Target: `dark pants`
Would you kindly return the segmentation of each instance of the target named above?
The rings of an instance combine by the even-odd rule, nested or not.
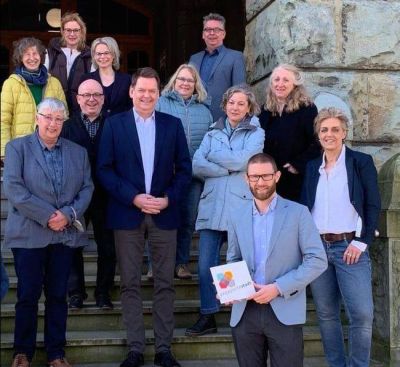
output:
[[[163,230],[156,227],[150,215],[146,215],[139,228],[134,230],[114,230],[117,259],[119,265],[121,280],[121,300],[123,319],[127,332],[127,344],[130,351],[143,353],[145,348],[145,332],[141,293],[141,281],[143,256],[145,245],[145,237],[147,237],[152,260],[154,281],[153,306],[153,318],[156,353],[170,349],[173,334],[174,322],[174,303],[175,293],[173,285],[176,245],[176,230]]]
[[[184,264],[187,265],[190,259],[190,250],[192,241],[192,237],[195,229],[195,225],[200,197],[203,187],[203,183],[193,177],[192,180],[180,204],[180,220],[181,218],[180,226],[177,233],[176,265]]]
[[[106,208],[104,203],[98,200],[93,199],[89,207],[85,213],[85,221],[87,225],[91,222],[93,226],[94,236],[97,246],[98,259],[97,260],[97,275],[96,282],[95,297],[102,295],[108,295],[114,283],[115,267],[116,261],[113,231],[106,228]],[[82,247],[75,250],[71,272],[68,284],[68,290],[69,296],[78,295],[85,299],[87,296],[85,289],[84,267],[83,254],[83,249]]]
[[[49,361],[63,357],[64,353],[67,313],[67,304],[66,299],[68,278],[72,261],[73,249],[61,244],[52,244],[42,248],[36,249],[12,248],[14,258],[16,274],[18,279],[14,339],[14,345],[15,353],[25,353],[30,361],[33,357],[36,345],[37,323],[38,304],[43,288],[45,297],[44,339],[45,347]]]
[[[232,328],[232,331],[236,354],[239,362],[240,367],[266,367],[269,353],[271,367],[303,367],[303,334],[301,325],[283,325],[277,318],[270,305],[261,305],[251,301],[247,305],[241,320],[237,326]]]

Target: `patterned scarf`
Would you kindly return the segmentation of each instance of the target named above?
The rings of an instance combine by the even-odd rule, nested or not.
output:
[[[27,83],[30,84],[38,85],[42,86],[46,85],[48,77],[48,74],[47,69],[44,65],[40,65],[39,69],[36,71],[28,71],[24,66],[20,66],[16,67],[15,72],[15,74],[19,75],[24,78]]]

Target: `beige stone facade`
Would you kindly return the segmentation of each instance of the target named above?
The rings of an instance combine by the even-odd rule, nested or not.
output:
[[[292,63],[302,68],[306,74],[307,86],[314,98],[327,94],[340,98],[349,108],[351,112],[352,127],[349,137],[354,148],[372,154],[378,169],[400,149],[400,0],[273,0],[247,0],[247,10],[246,45],[245,52],[247,63],[248,82],[253,85],[260,102],[265,98],[265,88],[269,74],[278,63]]]
[[[370,250],[373,267],[373,282],[375,309],[373,354],[377,358],[387,360],[389,366],[397,366],[400,361],[400,243],[399,237],[400,221],[400,194],[399,171],[400,147],[400,0],[246,0],[247,21],[245,54],[247,62],[248,82],[253,86],[260,103],[264,103],[266,85],[272,69],[279,63],[290,63],[298,66],[305,72],[308,88],[318,107],[332,105],[345,108],[353,125],[348,136],[349,143],[356,149],[371,154],[380,173],[379,177],[380,189],[383,202],[379,236]]]

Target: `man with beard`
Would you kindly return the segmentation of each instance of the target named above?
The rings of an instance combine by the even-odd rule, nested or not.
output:
[[[228,262],[245,260],[253,280],[256,292],[246,300],[241,300],[233,303],[230,323],[236,352],[240,367],[266,367],[269,353],[272,367],[303,367],[303,344],[302,325],[306,319],[306,286],[323,272],[327,266],[327,260],[319,234],[306,207],[280,197],[276,192],[276,186],[281,175],[273,158],[265,153],[259,153],[250,158],[247,166],[246,179],[254,198],[250,200],[243,194],[232,206],[232,216],[228,233]]]

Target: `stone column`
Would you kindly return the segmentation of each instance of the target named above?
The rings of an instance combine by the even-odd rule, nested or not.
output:
[[[374,315],[374,327],[373,356],[378,359],[388,361],[389,366],[400,366],[400,153],[394,156],[383,165],[380,171],[378,180],[382,201],[382,209],[379,227],[380,234],[371,247],[371,256],[373,271],[373,286],[375,310]]]

